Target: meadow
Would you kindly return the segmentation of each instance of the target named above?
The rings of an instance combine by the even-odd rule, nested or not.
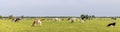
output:
[[[109,18],[95,18],[91,20],[86,20],[86,22],[82,23],[80,23],[80,20],[76,21],[77,22],[72,23],[66,19],[62,21],[58,22],[57,22],[50,20],[45,20],[43,21],[41,26],[39,25],[38,25],[34,27],[31,26],[33,21],[35,20],[31,18],[25,18],[27,19],[23,19],[18,22],[14,23],[16,22],[13,22],[9,19],[0,19],[0,32],[120,32],[120,19],[119,18],[116,20],[112,20]],[[116,26],[114,27],[105,27],[109,24],[107,23],[112,23],[110,22],[116,22]]]

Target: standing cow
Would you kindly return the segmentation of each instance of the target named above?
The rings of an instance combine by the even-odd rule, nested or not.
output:
[[[38,25],[36,24],[42,25],[42,21],[39,19],[35,19],[33,22],[32,26]]]
[[[17,22],[21,19],[19,18],[13,18],[12,20],[13,22]]]

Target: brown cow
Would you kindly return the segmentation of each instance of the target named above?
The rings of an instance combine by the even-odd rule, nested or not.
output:
[[[32,25],[33,26],[37,25],[37,24],[41,25],[42,23],[40,19],[35,19]]]

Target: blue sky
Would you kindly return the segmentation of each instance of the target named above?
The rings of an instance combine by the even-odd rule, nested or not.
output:
[[[10,15],[19,16],[23,15],[26,16],[80,16],[82,14],[86,14],[100,16],[120,16],[120,0],[0,0],[0,15],[6,16]]]

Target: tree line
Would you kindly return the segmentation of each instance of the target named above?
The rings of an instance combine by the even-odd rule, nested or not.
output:
[[[111,18],[109,17],[104,17],[106,16],[102,17],[98,17],[94,15],[82,14],[79,16],[18,16],[16,17],[23,18],[73,18],[71,17],[78,18],[82,18],[86,19],[97,18]],[[5,18],[11,19],[15,17],[12,15],[8,15],[10,16],[0,16],[0,19]],[[117,18],[119,18],[118,16]]]

